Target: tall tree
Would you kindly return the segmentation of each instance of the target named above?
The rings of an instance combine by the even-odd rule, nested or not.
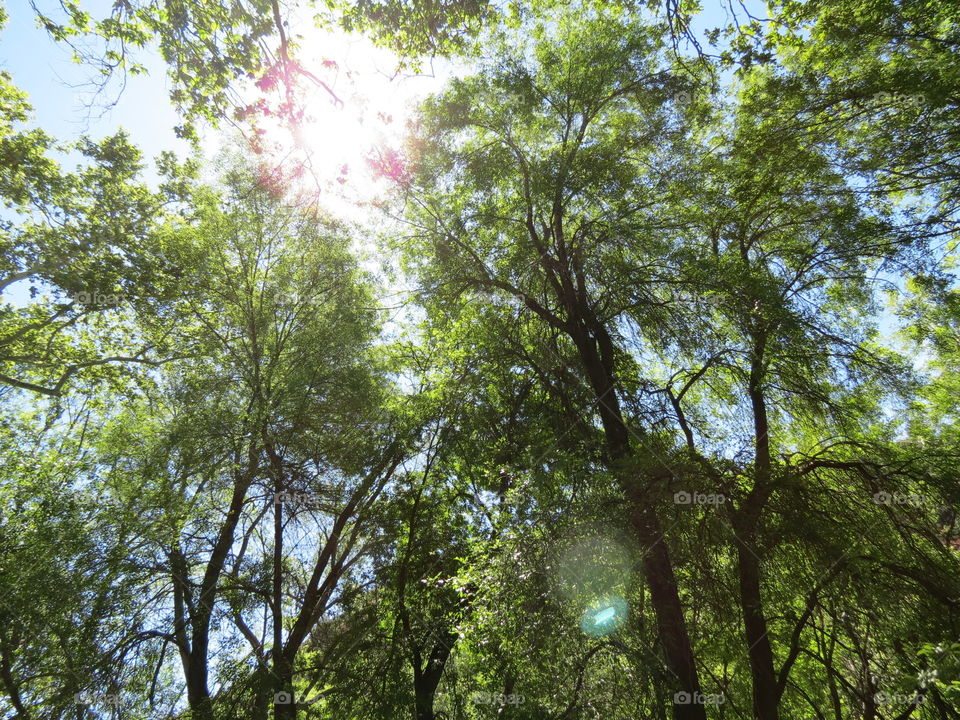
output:
[[[227,617],[250,645],[258,670],[276,678],[269,696],[292,692],[293,663],[299,646],[330,603],[344,570],[358,560],[357,518],[382,489],[399,459],[396,442],[387,450],[376,450],[376,434],[390,432],[379,416],[384,389],[367,348],[375,331],[370,296],[346,246],[346,235],[291,196],[279,195],[241,163],[226,170],[221,191],[195,190],[196,217],[169,230],[193,235],[205,251],[184,276],[187,290],[178,302],[179,340],[192,349],[191,359],[164,374],[164,392],[151,414],[159,432],[140,457],[119,458],[125,476],[149,478],[156,492],[138,497],[129,479],[120,486],[128,501],[161,518],[149,536],[162,556],[143,559],[166,570],[170,582],[161,598],[166,628],[156,630],[160,640],[173,643],[180,653],[190,708],[199,719],[216,717],[210,681],[211,646],[220,644],[218,624]],[[301,494],[316,500],[318,518],[331,518],[328,541],[319,544],[313,577],[298,579],[285,555],[285,539],[296,526]],[[270,641],[256,638],[247,615],[263,608],[272,628]],[[302,579],[303,595],[292,629],[285,626],[285,606]],[[279,717],[295,710],[295,704],[277,700]],[[274,518],[273,543],[265,539],[264,521]],[[224,601],[224,584],[231,588],[231,612]]]
[[[657,507],[670,472],[623,411],[624,377],[632,364],[615,342],[625,313],[639,301],[631,290],[644,280],[626,274],[652,270],[634,257],[651,258],[665,248],[642,231],[642,212],[658,182],[656,174],[644,176],[638,168],[647,163],[662,167],[668,160],[654,143],[681,136],[662,106],[669,84],[667,72],[656,63],[656,32],[621,14],[599,12],[562,14],[530,29],[532,41],[525,55],[501,39],[496,64],[481,75],[456,82],[450,93],[427,109],[411,194],[417,253],[426,246],[436,261],[422,272],[425,289],[461,291],[470,287],[508,294],[571,345],[603,428],[606,460],[629,504],[631,525],[645,551],[643,561],[664,654],[674,688],[689,697],[700,697],[701,688],[673,568]],[[682,702],[674,707],[676,718],[704,718],[702,705]],[[626,148],[633,162],[616,163]],[[620,276],[611,273],[611,267],[624,268]],[[642,233],[643,241],[627,243]]]

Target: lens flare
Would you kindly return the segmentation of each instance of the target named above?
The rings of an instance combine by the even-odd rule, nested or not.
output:
[[[609,596],[604,598],[587,608],[583,615],[581,622],[581,630],[586,634],[597,637],[611,634],[622,627],[627,618],[628,610],[626,601],[621,596]]]
[[[634,576],[634,559],[630,552],[619,542],[600,533],[572,540],[558,558],[557,569],[558,588],[572,611],[581,616],[580,627],[583,632],[592,636],[603,636],[618,630],[626,620],[628,613],[628,606],[625,598]]]

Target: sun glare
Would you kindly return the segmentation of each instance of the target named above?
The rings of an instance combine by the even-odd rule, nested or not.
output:
[[[377,170],[377,161],[400,147],[407,122],[417,99],[440,88],[443,81],[441,73],[407,74],[398,72],[399,60],[391,51],[375,46],[367,39],[327,29],[315,29],[300,40],[296,55],[297,61],[311,79],[302,83],[296,102],[303,115],[291,124],[263,122],[260,130],[269,148],[269,161],[298,166],[298,182],[308,191],[317,190],[320,203],[341,213],[376,200],[389,186],[389,179]]]

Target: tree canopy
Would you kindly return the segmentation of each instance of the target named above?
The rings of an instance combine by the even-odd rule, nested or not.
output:
[[[119,74],[141,74],[152,52],[167,66],[169,95],[193,154],[164,151],[150,164],[128,130],[58,139],[38,124],[15,75],[0,71],[0,711],[2,720],[290,720],[297,718],[452,720],[720,719],[953,720],[960,718],[960,454],[956,399],[960,384],[960,292],[956,282],[958,10],[948,3],[794,0],[701,7],[697,2],[368,2],[252,0],[122,0],[109,4],[35,1],[28,12],[55,44],[65,45],[103,87]],[[347,101],[325,72],[340,69],[332,57],[312,67],[306,50],[350,33],[391,52],[399,74],[445,62],[443,79],[411,108],[401,140],[365,157],[380,194],[347,210],[316,191],[299,159],[317,89],[335,113]],[[219,132],[220,153],[204,153],[198,132]],[[265,135],[285,152],[264,153]]]

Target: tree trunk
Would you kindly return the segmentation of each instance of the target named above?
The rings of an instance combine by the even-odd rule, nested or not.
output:
[[[274,675],[274,687],[275,691],[273,699],[275,720],[295,720],[298,714],[297,707],[297,699],[294,694],[293,687],[293,669],[292,665],[279,658],[274,665],[273,671]]]
[[[208,684],[208,656],[211,619],[218,592],[219,579],[224,569],[243,510],[247,492],[251,482],[250,471],[235,479],[230,505],[224,522],[220,529],[196,596],[189,581],[189,570],[184,556],[178,546],[171,551],[171,566],[175,591],[176,615],[175,629],[187,688],[188,703],[194,720],[213,720],[213,701],[210,696]],[[188,640],[186,634],[187,616],[191,632]],[[251,447],[248,462],[252,464],[253,451]]]
[[[252,679],[253,704],[249,716],[250,720],[268,720],[274,697],[274,691],[272,675],[268,666],[259,662]]]
[[[687,631],[672,563],[662,535],[662,528],[649,503],[644,501],[639,492],[631,492],[630,499],[632,504],[631,523],[636,535],[646,551],[643,560],[645,578],[650,590],[657,625],[658,635],[667,667],[675,678],[678,690],[689,702],[674,702],[673,711],[675,720],[703,720],[706,716],[704,707],[698,701],[701,691],[691,645]]]
[[[415,716],[416,720],[434,720],[433,705],[433,694],[434,690],[430,688],[430,684],[422,676],[414,678],[415,702]]]
[[[15,680],[12,672],[14,661],[5,634],[0,629],[0,678],[3,682],[4,687],[17,714],[16,719],[29,720],[30,714],[23,703],[20,693],[18,684]],[[5,623],[9,618],[4,618]]]
[[[774,668],[774,660],[765,617],[762,607],[759,560],[753,550],[752,538],[741,535],[738,545],[738,563],[741,609],[752,677],[753,701],[754,716],[759,720],[779,720],[778,706],[779,702],[778,681]]]
[[[779,720],[779,684],[774,665],[774,658],[762,601],[760,575],[760,560],[757,553],[756,536],[761,513],[772,492],[772,466],[770,450],[769,423],[765,398],[763,391],[765,334],[759,332],[754,342],[748,389],[753,418],[755,453],[754,486],[739,511],[733,514],[733,524],[737,538],[738,568],[741,610],[751,672],[753,710],[756,720]]]
[[[416,720],[434,720],[434,712],[433,707],[436,690],[442,677],[445,666],[453,645],[457,638],[456,632],[448,631],[432,648],[425,667],[421,668],[414,664],[415,714]]]
[[[213,720],[213,702],[208,689],[208,670],[206,661],[191,662],[186,673],[186,679],[188,702],[191,714],[191,720]]]
[[[632,455],[629,432],[623,418],[615,388],[613,343],[605,327],[593,319],[588,330],[583,322],[575,324],[571,336],[577,347],[596,397],[611,467],[618,474],[630,507],[630,524],[644,552],[643,563],[645,578],[649,586],[657,624],[658,636],[668,670],[673,675],[677,701],[673,703],[674,720],[706,720],[705,707],[699,702],[701,691],[692,648],[687,630],[672,563],[652,497],[633,479],[622,476],[621,462]],[[590,317],[589,313],[581,308],[581,317]]]
[[[274,534],[272,587],[273,643],[274,705],[274,720],[294,720],[297,716],[297,708],[293,685],[293,663],[288,656],[288,650],[283,641],[283,603],[282,580],[283,538],[283,505],[275,500],[274,507]],[[276,500],[283,490],[283,480],[278,460],[267,442],[266,447],[271,459],[275,466],[276,474],[274,488]]]

